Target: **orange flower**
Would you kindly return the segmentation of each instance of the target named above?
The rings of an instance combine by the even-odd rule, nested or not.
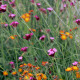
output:
[[[35,29],[29,29],[29,31],[37,32],[36,31]]]
[[[19,77],[19,80],[22,80],[22,77]]]
[[[68,68],[64,70],[69,72],[70,71],[72,71],[72,67],[68,67]]]
[[[30,14],[29,13],[25,13],[26,19],[27,17],[30,18]]]
[[[26,17],[24,13],[21,17],[21,18],[25,19]]]
[[[68,37],[70,34],[69,32],[65,32],[65,33]]]
[[[76,78],[80,78],[80,73],[78,72],[76,72]]]
[[[30,78],[28,76],[24,76],[24,80],[28,80]]]
[[[8,72],[7,71],[3,71],[3,75],[6,76],[8,75]]]
[[[17,35],[13,35],[16,37],[17,37]]]
[[[30,21],[30,17],[29,19],[28,17],[24,19],[26,21],[24,22],[29,22]]]
[[[44,66],[49,63],[47,62],[42,62],[42,65]]]
[[[1,22],[1,24],[7,24],[5,22]]]
[[[28,74],[29,77],[33,76],[33,74],[29,73]]]
[[[22,64],[18,67],[23,67],[25,65]]]
[[[59,34],[60,32],[60,35],[63,35],[65,31],[64,30],[60,30]]]
[[[27,64],[28,67],[32,67],[33,65],[30,63]]]
[[[76,27],[72,29],[74,29],[75,30],[79,28],[77,27]]]
[[[10,36],[11,39],[15,39],[15,37],[14,36]]]
[[[41,76],[39,76],[38,75],[37,80],[42,80]]]
[[[36,70],[40,69],[40,67],[35,67]]]
[[[42,78],[46,80],[47,78],[48,77],[44,74],[42,74]]]
[[[72,66],[72,70],[74,71],[78,71],[80,69],[76,66]]]
[[[38,80],[45,79],[46,80],[47,79],[46,75],[42,73],[37,73],[39,74],[36,74]]]
[[[10,74],[15,75],[18,73],[15,71]]]
[[[29,72],[28,70],[24,70],[23,75],[24,75]]]
[[[71,35],[68,36],[70,37],[68,38],[73,39],[73,36]]]
[[[29,13],[33,12],[35,10],[30,10]]]
[[[43,73],[37,73],[36,76],[39,77],[37,76],[42,76]]]
[[[19,68],[18,71],[21,72],[22,72],[22,68]]]
[[[66,40],[67,38],[67,36],[63,34],[61,37],[62,40]]]

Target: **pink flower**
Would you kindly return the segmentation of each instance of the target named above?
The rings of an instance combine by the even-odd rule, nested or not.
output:
[[[76,16],[73,17],[76,18]]]
[[[41,19],[36,15],[33,17],[35,17],[37,21]]]
[[[47,13],[45,8],[40,8],[39,10],[44,13],[46,14]]]
[[[14,63],[12,60],[9,64],[11,64],[11,67],[14,68],[15,68]]]
[[[39,7],[41,6],[41,3],[38,3],[36,4],[38,8]]]
[[[46,29],[46,31],[48,34],[51,30],[50,29]]]
[[[60,12],[63,12],[64,10],[64,8],[60,8]]]
[[[76,62],[75,60],[72,64],[75,66],[78,64],[77,60]]]
[[[3,25],[6,27],[8,27],[8,24]]]
[[[80,24],[80,19],[75,19],[77,20],[73,22],[77,23],[79,26]]]
[[[74,3],[72,2],[69,4],[72,6],[74,6]]]
[[[26,52],[28,48],[29,47],[25,47],[21,48],[21,51]],[[21,57],[20,56],[20,58],[21,58]]]
[[[16,21],[13,21],[13,22],[9,24],[13,27],[17,27],[18,24],[20,24]]]
[[[51,40],[54,40],[54,37],[50,37]]]
[[[53,42],[54,38],[55,37],[50,37],[51,42]]]
[[[11,4],[12,7],[15,7],[15,0],[14,0],[8,4]]]
[[[34,3],[34,0],[30,0],[30,2]]]
[[[0,10],[0,12],[5,12],[7,7],[7,4],[3,4],[5,5],[1,5]]]
[[[9,17],[12,19],[15,18],[16,15],[11,13],[10,15],[9,13]]]
[[[21,61],[22,61],[23,57],[21,55],[18,59]]]
[[[51,49],[48,50],[48,55],[54,57],[54,56],[57,51],[57,49],[55,48]]]
[[[25,34],[25,37],[23,37],[24,39],[29,40],[30,40],[33,34],[34,33],[29,33],[31,34]]]
[[[44,35],[43,35],[38,39],[43,41],[44,40],[46,36]]]
[[[14,62],[12,61],[8,64],[14,65]]]
[[[30,80],[38,80],[36,78],[32,77],[30,77]]]
[[[62,6],[65,8],[68,6],[65,4]]]
[[[52,51],[57,52],[57,49],[55,48],[52,49],[54,50]]]
[[[62,0],[62,2],[65,2],[65,0]]]
[[[70,2],[72,0],[67,0]]]
[[[50,12],[53,11],[53,8],[48,8],[46,9]]]

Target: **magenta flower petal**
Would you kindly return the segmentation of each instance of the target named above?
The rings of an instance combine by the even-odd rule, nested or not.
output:
[[[76,62],[75,60],[72,64],[75,66],[78,64],[77,60]]]

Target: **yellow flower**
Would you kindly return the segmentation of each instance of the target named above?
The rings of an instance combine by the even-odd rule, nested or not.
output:
[[[8,72],[7,71],[3,71],[3,75],[6,76],[8,75]]]
[[[65,71],[72,71],[72,67],[67,67],[69,68],[65,69]]]
[[[65,33],[68,37],[70,34],[69,32],[65,32]]]
[[[29,19],[28,17],[24,19],[26,21],[24,22],[29,22],[30,21],[30,17]]]
[[[28,77],[29,75],[30,77],[34,75],[30,73],[28,73]]]
[[[28,76],[25,76],[24,79],[25,80],[29,79]]]
[[[72,70],[74,71],[78,71],[80,69],[76,66],[72,66]]]
[[[30,14],[26,13],[25,16],[29,18],[30,18]]]
[[[42,74],[42,78],[46,80],[47,78],[48,77],[44,74]]]
[[[63,34],[61,37],[62,40],[66,40],[67,38],[67,36]]]
[[[26,66],[28,64],[25,63],[22,65]]]
[[[40,69],[40,67],[35,67],[36,70]]]

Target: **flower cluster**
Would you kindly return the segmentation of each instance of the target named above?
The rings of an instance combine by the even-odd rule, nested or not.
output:
[[[15,77],[14,75],[17,75],[18,72],[20,76],[19,79],[20,80],[24,80],[22,79],[27,80],[43,80],[41,79],[46,80],[47,80],[47,76],[45,74],[41,73],[38,71],[40,68],[39,66],[35,66],[30,63],[27,64],[26,63],[20,64],[18,71],[19,72],[15,71],[11,71],[11,74]],[[3,71],[3,75],[6,76],[8,76],[8,72],[7,71]],[[11,61],[9,64],[11,64],[11,66],[14,66],[14,62]],[[33,69],[37,70],[35,71],[36,73],[34,76]],[[36,75],[36,76],[35,77],[35,75]]]
[[[80,62],[75,61],[71,64],[74,66],[69,67],[66,69],[65,70],[65,71],[70,72],[71,71],[75,71],[76,75],[76,78],[80,78],[80,71],[79,73],[80,67]]]
[[[25,22],[29,22],[30,20],[30,14],[28,13],[26,13],[22,15],[21,18],[24,19]]]
[[[66,32],[63,30],[60,31],[61,38],[62,40],[66,40],[68,36],[70,39],[73,39],[73,36],[68,32]]]

